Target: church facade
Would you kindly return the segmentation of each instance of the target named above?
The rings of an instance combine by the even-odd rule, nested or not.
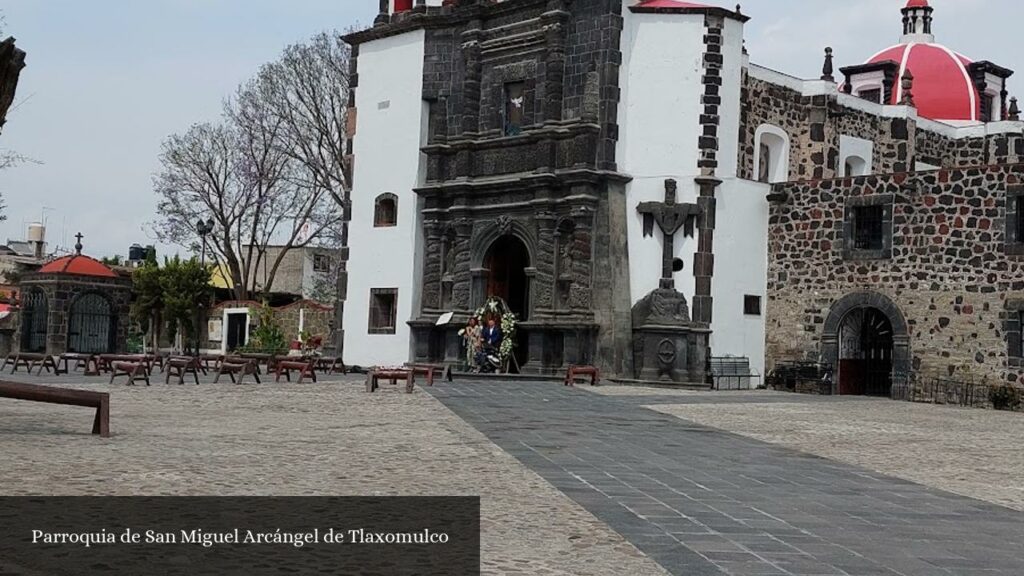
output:
[[[840,363],[876,353],[854,343],[854,329],[880,315],[907,329],[883,353],[890,369],[932,362],[916,352],[938,344],[916,346],[910,307],[892,294],[922,289],[923,279],[903,286],[895,277],[926,273],[932,263],[952,266],[949,253],[923,255],[904,248],[942,224],[928,220],[906,221],[905,188],[947,188],[932,202],[975,203],[965,186],[995,186],[1001,191],[958,229],[987,227],[989,244],[979,269],[998,263],[1010,288],[1016,270],[1005,241],[1023,131],[1005,84],[1012,72],[989,62],[972,62],[936,44],[931,36],[932,10],[924,0],[912,0],[903,10],[903,41],[864,64],[834,71],[829,51],[820,80],[803,81],[751,64],[742,43],[746,16],[737,10],[669,0],[382,1],[374,27],[345,37],[353,49],[350,131],[354,172],[344,319],[346,361],[353,364],[398,364],[405,361],[456,362],[462,357],[457,331],[488,296],[501,296],[521,319],[516,354],[524,373],[555,373],[574,363],[594,364],[622,379],[704,381],[710,357],[742,357],[759,373],[780,360],[811,359]],[[1001,338],[1013,323],[1005,302],[986,302],[999,321]],[[947,96],[948,76],[961,82],[959,99]],[[869,369],[849,362],[848,381]],[[945,293],[957,282],[951,276],[934,291]],[[969,237],[958,237],[966,251],[978,250]]]

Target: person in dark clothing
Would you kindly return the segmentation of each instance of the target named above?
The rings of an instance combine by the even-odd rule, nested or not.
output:
[[[492,347],[497,350],[500,346],[503,336],[502,330],[496,323],[495,319],[493,317],[487,320],[487,326],[483,329],[482,334],[483,345],[486,347]]]

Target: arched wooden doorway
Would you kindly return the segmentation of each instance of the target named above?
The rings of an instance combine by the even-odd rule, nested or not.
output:
[[[35,288],[24,294],[22,305],[21,334],[21,351],[32,353],[42,353],[46,351],[48,331],[48,301],[43,290]]]
[[[865,307],[852,310],[843,319],[839,332],[839,393],[849,395],[889,396],[891,391],[894,353],[895,347],[893,325],[885,313],[875,307]]]
[[[496,296],[502,298],[508,305],[510,310],[516,314],[520,320],[527,320],[529,313],[529,281],[526,271],[530,266],[530,258],[528,249],[522,241],[511,235],[504,235],[495,240],[488,250],[483,263],[488,270],[487,287],[487,296]]]
[[[110,353],[114,351],[114,338],[116,330],[116,320],[110,301],[106,298],[98,294],[86,294],[75,300],[71,307],[68,328],[68,351],[80,353]]]

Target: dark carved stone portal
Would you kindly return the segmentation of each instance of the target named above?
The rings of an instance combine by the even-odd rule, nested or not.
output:
[[[485,261],[488,272],[486,293],[488,297],[495,296],[502,298],[521,321],[529,319],[529,280],[526,272],[529,267],[529,254],[524,244],[513,236],[507,235],[501,237],[493,243],[487,253]]]

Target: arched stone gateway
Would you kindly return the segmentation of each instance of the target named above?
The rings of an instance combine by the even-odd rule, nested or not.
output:
[[[115,349],[115,338],[117,318],[110,302],[106,297],[97,293],[86,293],[73,302],[70,309],[67,348],[70,352],[85,353],[112,353]]]
[[[908,326],[901,311],[889,298],[879,293],[865,291],[850,294],[840,299],[833,305],[825,322],[821,344],[821,361],[833,367],[833,394],[872,395],[889,396],[893,373],[909,372],[911,367]]]
[[[21,350],[25,352],[41,353],[46,351],[48,328],[48,315],[49,309],[47,295],[41,288],[34,288],[27,291],[23,296],[21,326]]]

